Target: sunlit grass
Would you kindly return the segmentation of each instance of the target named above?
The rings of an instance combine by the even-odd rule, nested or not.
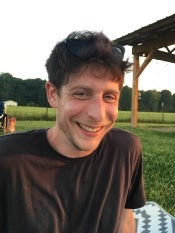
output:
[[[154,201],[156,202],[173,215],[175,216],[175,149],[174,151],[175,145],[175,127],[171,126],[166,127],[162,127],[158,124],[150,127],[149,126],[139,127],[137,129],[133,129],[128,127],[124,127],[131,131],[138,136],[141,140],[143,148],[143,157],[144,173],[145,185],[147,200]]]
[[[33,107],[19,106],[15,107],[11,106],[8,106],[7,110],[7,114],[11,116],[15,116],[18,120],[54,120],[55,118],[55,109],[51,108],[41,107]],[[152,112],[138,112],[138,122],[141,123],[158,123],[162,124],[166,123],[170,124],[175,124],[175,113],[170,113]],[[131,120],[131,111],[119,111],[118,120],[116,121],[121,122],[130,122]]]

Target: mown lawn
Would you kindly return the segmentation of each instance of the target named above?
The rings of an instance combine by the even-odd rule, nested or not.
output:
[[[154,201],[160,205],[170,213],[175,216],[175,126],[166,126],[161,127],[160,125],[154,126],[152,127],[141,127],[141,126],[136,129],[130,129],[126,127],[124,128],[128,129],[137,135],[141,140],[143,148],[143,157],[144,173],[145,185],[147,200]]]
[[[7,110],[7,114],[11,116],[15,116],[18,120],[34,120],[32,121],[39,120],[54,120],[55,118],[55,109],[51,108],[41,107],[33,107],[19,106],[15,107],[11,106],[8,106]],[[161,123],[159,124],[168,123],[175,124],[175,113],[171,113],[153,112],[138,112],[138,122],[143,123]],[[131,111],[119,111],[118,122],[130,122],[131,120]]]

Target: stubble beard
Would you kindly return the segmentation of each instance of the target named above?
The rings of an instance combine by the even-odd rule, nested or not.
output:
[[[76,141],[75,137],[72,135],[72,133],[67,130],[67,127],[62,124],[62,125],[59,126],[60,129],[68,140],[73,147],[75,149],[83,152],[84,150],[85,152],[90,150],[90,149],[87,144],[86,148],[84,145],[84,147],[77,142]],[[88,142],[87,143],[88,145]]]
[[[100,144],[102,140],[107,133],[108,132],[109,132],[114,124],[111,120],[111,123],[108,125],[110,126],[108,130],[103,137],[96,145],[96,146],[94,145],[92,149],[89,145],[88,147],[88,141],[87,139],[86,145],[82,145],[82,144],[80,145],[81,142],[78,142],[76,138],[76,135],[72,134],[74,133],[70,131],[68,126],[67,125],[63,123],[59,125],[60,130],[62,131],[66,139],[67,139],[74,150],[77,150],[77,152],[78,154],[78,151],[81,152],[90,152],[86,154],[88,154],[92,153]]]

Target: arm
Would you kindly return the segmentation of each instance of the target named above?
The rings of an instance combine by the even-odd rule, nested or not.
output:
[[[134,215],[132,209],[124,209],[121,217],[121,222],[119,228],[118,233],[135,233],[135,222]]]

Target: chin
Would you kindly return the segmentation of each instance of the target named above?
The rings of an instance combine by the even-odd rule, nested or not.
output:
[[[85,152],[85,151],[89,153],[94,152],[92,151],[97,150],[95,149],[99,146],[100,142],[92,145],[90,145],[88,141],[83,145],[83,143],[79,143],[80,146],[76,145],[75,145],[77,149],[78,149]]]

